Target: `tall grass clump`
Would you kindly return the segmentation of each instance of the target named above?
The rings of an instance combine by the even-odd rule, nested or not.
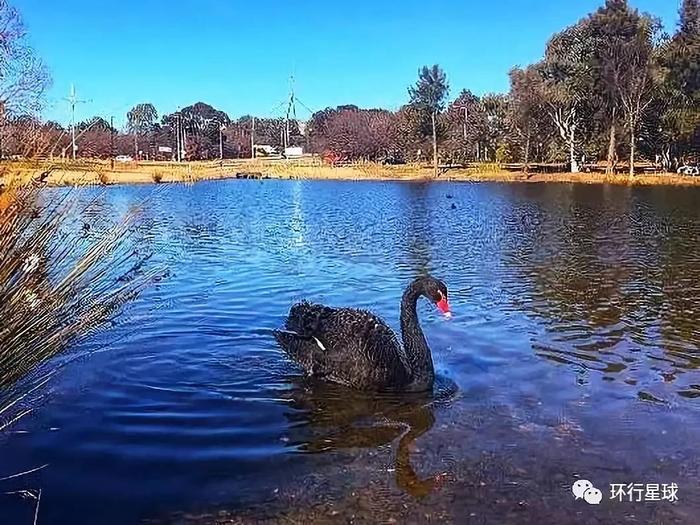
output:
[[[145,256],[140,255],[134,240],[134,210],[115,225],[104,218],[106,214],[94,209],[97,201],[83,203],[77,190],[42,190],[40,184],[49,172],[44,172],[39,179],[21,181],[0,172],[0,435],[33,411],[34,407],[45,395],[46,385],[62,365],[52,358],[111,324],[122,308],[156,277],[155,273],[142,271]],[[25,488],[3,492],[8,495],[14,494],[34,502],[34,525],[38,522],[42,489]],[[49,466],[45,464],[0,478],[0,483],[11,483]]]
[[[4,411],[13,401],[5,395],[16,382],[35,371],[41,364],[109,325],[127,303],[155,278],[155,273],[142,271],[144,258],[135,247],[134,211],[129,212],[120,222],[114,223],[95,210],[98,198],[86,203],[80,199],[80,190],[49,190],[38,187],[37,180],[11,183],[5,175],[5,185],[0,186],[0,430],[7,415]],[[27,383],[25,390],[37,385],[52,370],[42,368],[42,375]],[[14,391],[15,398],[23,393]]]

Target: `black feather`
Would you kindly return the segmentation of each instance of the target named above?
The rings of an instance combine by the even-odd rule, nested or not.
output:
[[[429,277],[416,280],[406,291],[402,303],[402,325],[404,329],[404,345],[402,346],[393,330],[381,319],[368,311],[348,308],[333,308],[304,301],[293,306],[290,311],[283,330],[273,332],[276,340],[289,356],[303,368],[308,375],[339,383],[361,390],[423,390],[432,387],[433,375],[432,360],[417,319],[415,306],[419,295],[433,296],[435,289],[445,288],[443,283]]]

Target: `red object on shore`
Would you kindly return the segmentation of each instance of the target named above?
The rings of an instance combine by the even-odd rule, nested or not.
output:
[[[322,158],[324,162],[331,165],[331,166],[335,166],[335,164],[341,160],[341,156],[335,152],[331,151],[327,151],[323,153]]]

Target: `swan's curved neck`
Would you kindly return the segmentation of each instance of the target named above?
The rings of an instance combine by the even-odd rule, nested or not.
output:
[[[434,368],[431,353],[420,325],[417,314],[417,301],[421,294],[415,282],[404,291],[401,306],[401,325],[403,345],[408,358],[413,385],[418,389],[431,387],[434,379]]]

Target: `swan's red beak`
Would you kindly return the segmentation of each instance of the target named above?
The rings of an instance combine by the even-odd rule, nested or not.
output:
[[[436,304],[437,308],[444,314],[449,316],[451,314],[448,300],[444,297],[441,299]]]

